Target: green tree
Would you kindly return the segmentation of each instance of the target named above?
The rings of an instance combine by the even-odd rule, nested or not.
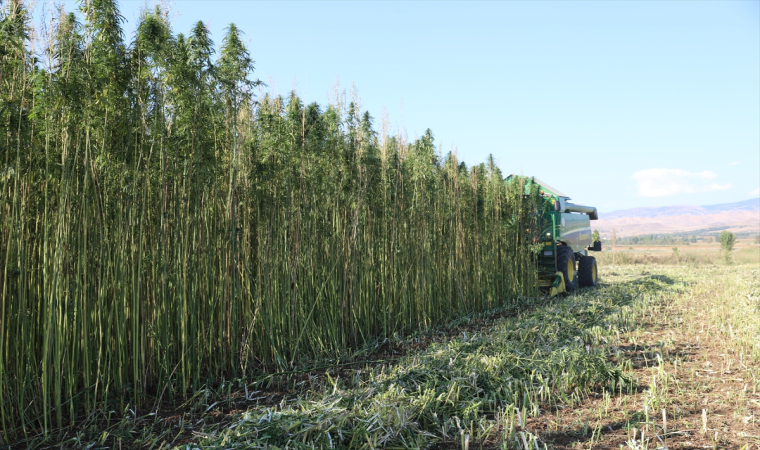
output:
[[[722,250],[728,252],[732,251],[735,243],[735,235],[727,230],[723,230],[720,235],[720,242]]]
[[[601,242],[601,239],[600,234],[598,230],[594,230],[592,234],[592,242]]]
[[[723,230],[720,235],[719,240],[724,257],[727,264],[731,264],[731,252],[733,249],[735,242],[735,235],[727,230]]]

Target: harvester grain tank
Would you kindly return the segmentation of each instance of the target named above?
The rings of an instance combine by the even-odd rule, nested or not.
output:
[[[538,266],[539,286],[543,289],[548,289],[551,295],[572,291],[580,287],[592,287],[597,285],[597,266],[596,259],[589,255],[589,251],[601,251],[601,241],[593,242],[590,221],[598,219],[598,213],[595,207],[574,204],[570,202],[571,198],[538,179],[526,177],[526,189],[533,183],[537,185],[542,199],[542,211],[539,224],[540,235],[536,238],[541,247],[537,259]],[[518,177],[512,174],[509,178]]]

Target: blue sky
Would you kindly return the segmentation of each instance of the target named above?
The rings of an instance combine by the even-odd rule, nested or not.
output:
[[[548,1],[466,2],[278,2],[176,0],[172,3],[174,32],[188,32],[197,19],[205,21],[218,45],[231,21],[244,31],[257,69],[256,76],[270,85],[268,90],[284,95],[294,88],[308,102],[328,103],[337,79],[347,91],[355,84],[363,107],[375,117],[378,127],[384,107],[393,127],[415,138],[430,127],[442,152],[454,149],[469,166],[483,161],[492,152],[503,172],[536,176],[573,197],[576,202],[597,206],[602,212],[631,207],[736,202],[760,195],[760,1],[620,1],[554,2]],[[126,0],[119,3],[131,31],[145,1]],[[77,3],[66,1],[66,8],[71,11]]]

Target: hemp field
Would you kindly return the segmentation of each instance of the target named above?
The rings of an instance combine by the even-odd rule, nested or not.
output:
[[[601,254],[601,287],[554,299],[542,297],[524,300],[521,307],[475,315],[411,336],[378,343],[351,357],[256,380],[246,380],[199,391],[194,398],[175,408],[136,417],[127,414],[104,431],[84,428],[55,443],[72,448],[137,448],[218,449],[251,448],[335,448],[552,449],[760,448],[760,266],[750,253],[734,256],[745,263],[727,265],[718,260],[696,264],[612,264],[612,255]]]

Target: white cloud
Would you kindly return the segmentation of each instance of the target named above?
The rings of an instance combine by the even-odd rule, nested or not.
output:
[[[634,173],[632,177],[637,183],[638,194],[643,197],[662,197],[685,193],[697,193],[704,192],[723,191],[731,188],[731,183],[719,184],[713,180],[717,178],[717,174],[711,171],[693,172],[677,169],[654,168],[639,171]]]
[[[735,166],[741,163],[740,161],[735,161],[728,164],[731,166]]]
[[[749,195],[752,197],[760,196],[760,188],[757,188],[749,192]]]

